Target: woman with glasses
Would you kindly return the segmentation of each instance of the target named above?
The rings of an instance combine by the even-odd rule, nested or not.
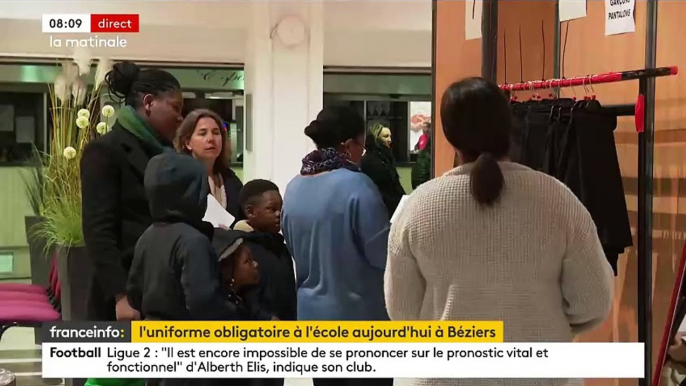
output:
[[[295,260],[298,291],[297,310],[299,320],[388,320],[383,296],[383,277],[385,268],[389,227],[388,215],[378,190],[374,184],[358,167],[364,153],[365,125],[363,118],[353,110],[343,107],[331,107],[323,110],[305,130],[305,134],[314,141],[317,149],[303,159],[300,174],[289,183],[285,191],[282,212],[282,230],[289,248]],[[392,379],[354,380],[314,379],[314,385],[392,385]]]

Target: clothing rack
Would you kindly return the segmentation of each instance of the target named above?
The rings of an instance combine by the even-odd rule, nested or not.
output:
[[[503,84],[499,86],[503,91],[523,91],[541,89],[551,89],[564,87],[583,86],[592,86],[597,84],[610,83],[633,80],[639,80],[657,77],[670,76],[678,74],[678,67],[674,66],[672,67],[667,67],[644,69],[639,70],[591,75],[579,77],[531,81],[509,84]]]
[[[591,75],[579,77],[532,81],[509,84],[503,84],[499,86],[503,91],[521,91],[547,89],[578,86],[592,86],[596,84],[611,83],[634,80],[639,80],[639,93],[636,105],[609,106],[602,109],[615,109],[619,116],[634,115],[639,138],[638,183],[638,222],[636,231],[637,235],[638,285],[638,311],[637,315],[638,331],[638,341],[644,344],[645,378],[639,380],[639,385],[647,385],[651,383],[652,365],[652,216],[653,186],[654,134],[654,126],[648,120],[652,118],[645,116],[645,97],[648,87],[648,79],[652,78],[678,75],[678,67],[647,68],[638,70]]]

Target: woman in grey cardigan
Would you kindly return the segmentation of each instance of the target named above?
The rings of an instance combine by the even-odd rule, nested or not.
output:
[[[458,82],[449,87],[442,98],[441,119],[446,138],[457,151],[461,166],[421,186],[411,195],[398,219],[392,225],[385,278],[385,298],[389,316],[394,320],[504,320],[505,342],[572,342],[575,335],[599,325],[608,315],[613,303],[613,273],[605,257],[591,216],[574,194],[554,178],[507,160],[511,119],[508,101],[496,85],[478,77]],[[423,385],[567,385],[570,380],[514,379],[446,380],[419,380]]]

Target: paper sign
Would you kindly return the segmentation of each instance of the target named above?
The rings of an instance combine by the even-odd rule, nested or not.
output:
[[[561,22],[586,17],[587,15],[587,0],[559,0],[559,21]]]
[[[393,223],[396,221],[403,208],[406,203],[406,202],[409,197],[409,195],[404,195],[398,205],[396,209],[391,218],[390,222]]]
[[[482,0],[467,0],[465,3],[465,39],[468,40],[480,39],[482,36],[482,24],[483,2]]]
[[[210,194],[207,200],[207,208],[205,216],[203,219],[203,221],[211,223],[215,228],[221,228],[228,229],[234,224],[235,218],[223,208],[221,204]]]
[[[635,0],[605,0],[606,35],[612,35],[635,32],[635,20],[634,16],[635,4]]]

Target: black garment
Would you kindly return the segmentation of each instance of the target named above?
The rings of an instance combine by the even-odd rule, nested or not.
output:
[[[227,205],[226,210],[234,217],[236,222],[243,220],[246,218],[240,205],[239,198],[239,193],[243,186],[242,182],[232,169],[226,169],[220,173],[223,179]]]
[[[89,319],[99,321],[116,321],[115,305],[115,295],[125,294],[127,278],[133,257],[134,247],[139,238],[152,222],[143,185],[144,172],[151,157],[156,155],[147,150],[143,143],[130,132],[115,124],[111,132],[91,142],[84,150],[81,161],[82,209],[82,224],[86,247],[93,262],[94,274],[88,300]]]
[[[533,169],[538,171],[542,170],[545,162],[546,152],[546,142],[550,125],[549,116],[551,107],[546,104],[533,104],[528,107],[526,115],[524,119],[525,129],[525,135],[523,144],[522,161],[521,163]]]
[[[382,198],[390,216],[394,213],[402,198],[405,192],[400,181],[400,177],[395,166],[391,149],[375,142],[368,142],[366,145],[366,153],[362,160],[360,167],[362,172],[366,174],[373,181],[380,191]]]
[[[394,380],[392,379],[386,379],[382,378],[378,379],[322,379],[314,378],[313,381],[313,386],[393,386]]]
[[[260,285],[255,290],[255,295],[260,307],[267,314],[262,314],[260,318],[270,320],[274,316],[281,320],[297,320],[297,300],[296,281],[293,260],[286,246],[283,236],[279,234],[252,232],[247,234],[245,238],[246,244],[251,250],[254,258],[258,263],[258,268],[260,272]]]
[[[150,201],[150,212],[154,222],[140,238],[136,246],[127,288],[129,302],[148,320],[242,320],[238,307],[228,300],[228,296],[221,283],[218,257],[211,243],[213,229],[211,225],[202,221],[206,210],[209,185],[205,171],[201,164],[190,156],[171,153],[165,153],[151,159],[145,173],[145,190]]]
[[[574,111],[567,112],[566,118],[563,113],[559,122],[552,125],[548,140],[549,145],[546,150],[546,160],[543,171],[554,176],[565,184],[580,199],[591,215],[597,228],[599,237],[608,260],[617,275],[617,261],[620,254],[633,243],[621,174],[613,134],[617,124],[617,117],[575,106]]]
[[[524,158],[525,154],[526,128],[525,117],[526,119],[527,109],[523,103],[516,103],[512,105],[513,123],[513,130],[511,134],[511,143],[509,157],[512,161],[522,164],[525,164]]]

